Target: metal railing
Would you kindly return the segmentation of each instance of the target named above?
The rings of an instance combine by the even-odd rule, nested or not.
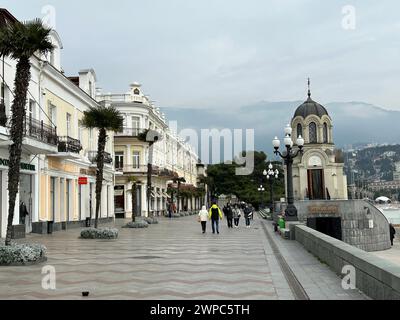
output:
[[[82,150],[82,146],[80,141],[76,139],[72,138],[68,136],[60,136],[62,137],[58,137],[59,142],[58,145],[58,152],[67,152],[78,153]]]
[[[114,135],[117,136],[133,137],[137,137],[141,134],[142,134],[147,130],[143,128],[132,128],[124,127],[122,131],[120,132],[115,133]]]
[[[88,153],[88,157],[89,161],[93,163],[97,163],[97,156],[98,152],[96,151],[89,151]],[[104,151],[104,163],[109,164],[111,164],[113,161],[112,157],[110,153]]]
[[[24,127],[24,135],[38,140],[45,143],[53,145],[58,145],[58,139],[56,127],[51,126],[44,123],[43,120],[39,121],[31,117],[26,117]]]
[[[99,101],[103,101],[122,102],[130,102],[143,103],[145,102],[145,98],[141,96],[137,95],[125,94],[102,94],[97,96],[97,100]]]
[[[129,173],[146,174],[148,171],[148,165],[119,165],[117,164],[115,168],[116,171],[125,173]],[[174,178],[179,176],[177,173],[171,170],[153,165],[152,168],[152,175],[162,177]]]

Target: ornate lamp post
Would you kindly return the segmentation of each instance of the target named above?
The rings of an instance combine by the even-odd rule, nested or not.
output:
[[[260,187],[258,189],[259,193],[260,191],[261,197],[261,206],[263,209],[264,205],[263,200],[264,196],[263,198],[263,193],[265,190],[265,189],[261,184]]]
[[[279,170],[277,169],[273,170],[273,165],[270,163],[268,167],[268,171],[266,170],[264,170],[263,175],[266,176],[268,183],[269,181],[270,191],[270,206],[271,214],[274,210],[274,202],[273,185],[275,180],[279,178]]]
[[[292,167],[294,158],[303,153],[304,140],[300,135],[297,139],[296,144],[298,148],[296,152],[293,149],[293,142],[291,137],[292,129],[289,124],[284,128],[285,135],[284,142],[286,149],[282,154],[279,150],[280,145],[280,141],[276,136],[272,142],[275,150],[274,153],[279,156],[283,159],[287,169],[287,207],[285,211],[285,221],[296,221],[298,220],[296,207],[294,206],[293,185]]]

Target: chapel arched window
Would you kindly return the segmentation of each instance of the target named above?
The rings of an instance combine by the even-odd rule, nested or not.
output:
[[[297,134],[296,138],[300,136],[304,137],[303,136],[302,125],[299,123],[297,126]]]
[[[323,130],[323,141],[324,143],[328,143],[328,127],[327,123],[324,123]]]
[[[309,139],[310,143],[317,143],[317,127],[315,123],[313,122],[311,122],[309,126]]]

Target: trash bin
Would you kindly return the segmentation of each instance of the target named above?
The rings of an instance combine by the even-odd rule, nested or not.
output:
[[[90,227],[91,223],[90,218],[86,218],[86,227]]]
[[[47,224],[47,232],[48,234],[52,234],[53,232],[53,223],[55,222],[51,221],[48,221]]]

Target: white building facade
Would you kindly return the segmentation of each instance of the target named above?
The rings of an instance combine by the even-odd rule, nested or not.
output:
[[[82,226],[84,221],[90,216],[94,217],[95,199],[94,193],[95,173],[94,153],[97,149],[97,131],[83,128],[80,124],[84,111],[99,105],[95,99],[95,88],[96,76],[93,70],[83,70],[77,78],[66,78],[61,67],[61,51],[63,47],[58,35],[54,30],[51,34],[51,39],[56,49],[46,57],[31,57],[31,79],[27,98],[20,185],[13,221],[15,238],[31,232],[46,233],[55,230],[64,230],[71,226]],[[8,147],[10,143],[9,128],[11,116],[10,112],[13,99],[13,87],[17,62],[6,57],[1,59],[0,73],[1,77],[1,99],[7,122],[0,125],[0,236],[5,238],[8,213],[8,193],[7,189],[8,173]],[[105,219],[113,217],[114,209],[114,169],[112,164],[113,134],[109,132],[110,138],[106,147],[111,161],[106,165],[101,208],[101,217]],[[1,21],[17,21],[8,11],[1,9]],[[80,178],[85,178],[88,184],[79,184]]]
[[[134,211],[136,216],[162,215],[166,213],[171,196],[168,192],[168,186],[175,183],[177,178],[183,178],[182,188],[197,188],[197,166],[199,159],[193,148],[169,129],[165,115],[151,103],[148,97],[144,95],[140,84],[134,82],[126,94],[98,94],[97,99],[100,103],[113,105],[120,111],[124,118],[124,128],[122,132],[114,134],[114,164],[117,171],[115,185],[115,213],[117,217],[132,217],[132,197],[131,193],[133,176],[137,184],[136,207]],[[149,207],[150,213],[148,209],[147,195],[148,179],[147,180],[149,158],[151,150],[148,142],[144,141],[142,136],[148,130],[153,130],[159,133],[159,141],[153,144],[153,159],[152,163],[153,171],[151,182],[151,194]],[[177,208],[184,210],[191,210],[199,208],[201,200],[194,196],[189,199],[181,197],[173,199]]]

